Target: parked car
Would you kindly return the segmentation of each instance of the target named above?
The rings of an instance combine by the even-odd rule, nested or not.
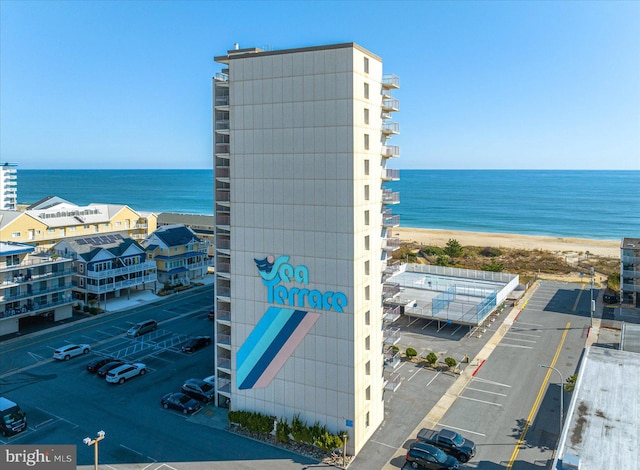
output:
[[[116,359],[112,361],[107,363],[100,368],[97,373],[98,376],[103,378],[106,377],[107,373],[113,369],[125,363],[122,359]]]
[[[53,354],[53,358],[58,360],[62,360],[66,361],[73,357],[80,355],[87,354],[92,350],[89,344],[69,344],[55,350]]]
[[[105,378],[107,382],[111,383],[115,383],[122,384],[128,379],[134,377],[138,375],[145,375],[147,371],[145,363],[136,363],[130,364],[126,363],[114,368],[107,373]]]
[[[185,414],[195,413],[202,408],[199,402],[180,392],[170,393],[163,396],[161,400],[161,405],[166,409],[175,409],[184,413]]]
[[[184,352],[188,353],[192,353],[209,345],[213,342],[210,336],[198,336],[193,338],[192,338],[185,342],[181,349]]]
[[[99,358],[94,360],[88,364],[87,364],[86,368],[88,372],[93,373],[97,373],[98,370],[103,366],[109,362],[111,362],[115,360],[114,358],[108,357],[106,358]]]
[[[474,442],[461,436],[461,435],[451,430],[445,429],[438,431],[423,428],[419,432],[416,438],[417,441],[433,445],[441,449],[448,454],[451,455],[461,462],[465,463],[476,454],[476,447]]]
[[[607,293],[603,294],[603,302],[607,304],[613,304],[618,303],[619,299],[618,300],[618,295],[614,293]]]
[[[153,331],[157,329],[158,323],[154,320],[151,319],[149,320],[142,321],[136,324],[127,331],[127,336],[132,337],[137,337]]]
[[[440,449],[432,445],[418,442],[411,445],[406,455],[406,460],[414,469],[423,468],[433,470],[457,470],[459,466],[458,460],[451,456],[446,454]]]
[[[215,386],[215,375],[211,375],[211,376],[206,377],[203,379],[202,380],[213,386]]]
[[[203,380],[195,379],[188,379],[182,386],[182,392],[194,399],[207,403],[208,403],[214,399],[215,391],[214,386],[208,383]]]

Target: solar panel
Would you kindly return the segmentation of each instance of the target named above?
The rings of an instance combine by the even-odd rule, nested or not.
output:
[[[85,239],[78,239],[77,238],[76,243],[80,245],[84,245],[88,243],[87,242]]]

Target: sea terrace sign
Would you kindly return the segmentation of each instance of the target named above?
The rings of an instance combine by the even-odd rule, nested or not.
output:
[[[295,266],[289,263],[289,256],[281,256],[274,260],[274,256],[269,256],[261,260],[254,259],[263,282],[267,288],[267,301],[272,304],[301,308],[305,308],[323,311],[334,311],[339,313],[343,312],[348,303],[347,297],[344,293],[331,291],[323,292],[315,289],[288,287],[282,284],[295,282],[307,286],[309,282],[309,270],[305,265]]]

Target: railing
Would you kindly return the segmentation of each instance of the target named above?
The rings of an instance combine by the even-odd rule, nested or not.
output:
[[[145,262],[113,269],[101,271],[86,271],[86,278],[97,279],[102,279],[122,275],[143,272],[149,270],[156,270],[156,263],[153,261],[145,261]]]
[[[231,340],[231,335],[220,333],[219,332],[216,336],[216,343],[219,345],[225,345],[230,346]]]
[[[387,296],[392,296],[400,292],[400,284],[398,283],[384,283],[382,291],[384,296],[389,297]]]
[[[221,238],[217,240],[215,244],[217,249],[225,249],[227,250],[231,248],[231,243],[229,239],[221,239]]]
[[[217,310],[215,314],[216,320],[221,321],[225,321],[229,322],[231,319],[231,315],[230,311],[221,310]]]
[[[640,270],[623,270],[622,272],[622,276],[628,278],[640,278]]]
[[[228,167],[216,167],[215,170],[215,177],[230,177],[230,168]]]
[[[640,257],[626,255],[622,255],[621,259],[623,263],[638,264],[640,264]]]
[[[400,341],[401,338],[400,333],[400,328],[387,328],[383,331],[383,335],[384,343],[387,344],[395,344]]]
[[[218,369],[219,368],[230,370],[231,368],[231,359],[223,358],[218,358],[217,365]]]
[[[399,100],[395,99],[384,99],[382,102],[382,106],[383,110],[388,111],[398,111],[399,109]]]
[[[76,302],[71,295],[67,295],[69,296],[64,296],[61,300],[43,303],[33,303],[33,304],[13,309],[8,309],[3,312],[0,312],[0,318],[5,317],[13,316],[26,313],[35,312],[42,310],[47,310],[58,306],[70,304]]]
[[[4,297],[0,297],[0,302],[8,302],[31,297],[35,297],[51,293],[60,292],[74,288],[72,283],[68,283],[61,286],[53,286],[50,288],[44,289],[34,290],[30,292],[22,292],[16,295],[5,295]]]
[[[230,153],[230,144],[228,143],[216,143],[215,146],[215,153],[218,154],[226,154]]]
[[[394,215],[386,216],[388,215],[383,215],[382,224],[385,227],[395,227],[399,226],[400,222],[399,215]]]
[[[625,283],[621,284],[621,290],[626,293],[629,292],[640,292],[640,284],[636,284]]]
[[[383,249],[390,250],[395,250],[400,248],[401,246],[401,241],[397,238],[388,238],[383,240]]]
[[[399,132],[399,123],[391,122],[384,122],[382,125],[382,132],[386,134],[398,134]]]
[[[400,170],[398,169],[383,169],[382,178],[385,180],[398,180],[400,177]]]
[[[219,225],[230,225],[230,215],[226,214],[216,214],[216,224]]]
[[[385,204],[396,204],[400,202],[400,193],[398,192],[394,192],[388,189],[384,189],[382,193],[382,203]]]
[[[381,155],[386,158],[394,158],[399,157],[400,153],[399,146],[395,146],[385,145],[386,146],[382,146]]]
[[[229,97],[228,95],[226,96],[216,96],[215,99],[215,105],[218,106],[228,106],[229,104]]]
[[[216,202],[230,202],[230,191],[216,190],[215,193],[215,198]]]
[[[216,271],[219,273],[230,273],[230,263],[220,262],[219,259],[216,265]]]
[[[215,73],[214,78],[217,81],[228,82],[228,75],[223,73],[217,72],[219,73]]]
[[[218,120],[216,121],[215,122],[215,129],[216,131],[221,130],[228,130],[230,129],[230,125],[229,120]]]
[[[384,74],[382,78],[382,83],[383,87],[388,88],[399,88],[399,77],[393,74]]]
[[[62,257],[58,257],[55,259],[48,255],[43,256],[39,253],[31,256],[27,259],[18,264],[0,266],[0,272],[7,271],[15,269],[26,268],[53,263],[57,264],[61,264],[65,262],[70,262],[73,260],[66,258]]]
[[[390,323],[395,322],[400,316],[400,310],[401,312],[400,306],[397,306],[393,307],[384,307],[383,312],[383,320]]]
[[[227,287],[217,287],[216,291],[216,295],[220,296],[229,297],[230,297],[230,295],[231,289]]]
[[[87,284],[84,288],[87,292],[97,294],[103,294],[126,288],[140,285],[144,283],[148,283],[157,281],[157,274],[145,276],[116,282],[112,282],[100,285],[91,285]]]
[[[390,349],[384,353],[384,364],[385,366],[389,366],[395,369],[398,365],[400,365],[401,360],[400,359],[400,351],[395,351],[392,349]]]

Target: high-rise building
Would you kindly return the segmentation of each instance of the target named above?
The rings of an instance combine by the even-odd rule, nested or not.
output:
[[[295,414],[311,425],[317,421],[331,432],[348,432],[348,453],[357,453],[384,419],[384,409],[382,285],[387,253],[400,245],[391,236],[391,228],[399,223],[386,207],[400,200],[382,184],[399,177],[399,171],[385,168],[388,159],[400,155],[397,147],[387,145],[387,140],[400,129],[389,117],[400,107],[390,92],[400,85],[397,76],[383,74],[382,58],[353,43],[285,50],[234,49],[214,60],[226,67],[213,79],[216,280],[215,285],[216,388],[218,405],[238,410],[251,410],[290,420]]]
[[[17,204],[17,163],[0,163],[0,210],[16,210]]]
[[[621,245],[620,298],[622,303],[629,304],[640,308],[640,238],[622,238]]]

